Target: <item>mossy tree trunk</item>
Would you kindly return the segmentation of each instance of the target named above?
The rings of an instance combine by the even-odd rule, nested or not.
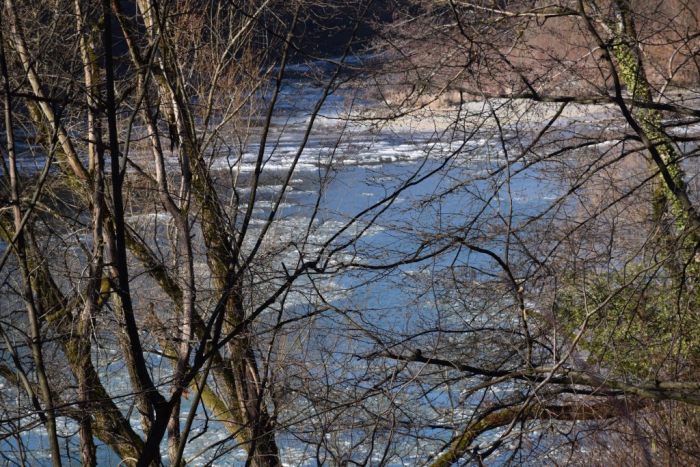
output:
[[[654,98],[643,60],[643,53],[640,47],[631,6],[629,0],[615,0],[616,14],[616,21],[608,26],[617,34],[613,38],[612,52],[617,63],[618,73],[621,81],[626,87],[633,101],[641,103],[654,103]],[[680,164],[679,152],[672,140],[663,128],[661,111],[651,108],[633,108],[637,122],[649,138],[661,156],[676,186],[682,191],[686,191],[683,169]],[[657,221],[662,221],[665,215],[670,214],[675,218],[677,227],[681,232],[688,227],[688,214],[681,202],[669,188],[669,184],[661,176],[654,194],[654,214]],[[658,171],[654,163],[650,161],[653,171]],[[693,239],[697,239],[697,235],[693,234]]]

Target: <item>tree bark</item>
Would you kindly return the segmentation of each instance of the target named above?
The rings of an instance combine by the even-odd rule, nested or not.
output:
[[[4,110],[7,151],[9,158],[9,168],[12,210],[14,218],[14,225],[17,238],[14,249],[18,260],[21,276],[22,297],[25,303],[30,330],[30,337],[32,353],[36,369],[37,378],[41,390],[45,408],[44,415],[51,453],[53,467],[61,467],[61,453],[58,441],[56,427],[56,416],[43,357],[41,327],[40,320],[36,307],[27,260],[22,220],[21,204],[19,184],[20,180],[16,159],[11,96],[8,71],[4,51],[4,42],[0,32],[0,71],[2,72],[4,89]],[[12,10],[13,5],[9,3],[8,10]]]

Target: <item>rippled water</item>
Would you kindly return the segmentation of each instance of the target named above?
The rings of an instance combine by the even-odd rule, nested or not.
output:
[[[367,104],[347,91],[331,94],[313,127],[310,140],[302,151],[275,226],[278,242],[288,243],[308,225],[323,181],[324,187],[306,253],[313,253],[313,245],[321,245],[358,213],[379,202],[407,181],[427,177],[421,183],[406,189],[386,203],[392,208],[370,225],[371,215],[365,216],[348,229],[341,240],[363,232],[362,237],[349,248],[331,259],[338,264],[360,264],[396,258],[415,250],[424,232],[447,231],[460,228],[467,220],[481,211],[485,219],[508,206],[501,188],[494,186],[494,176],[487,176],[503,166],[505,145],[488,131],[467,132],[412,131],[409,127],[377,132],[370,124],[346,122],[349,100],[359,107]],[[285,84],[270,136],[264,151],[264,184],[258,192],[253,227],[263,225],[281,188],[280,181],[296,155],[310,119],[310,112],[323,91],[300,78]],[[407,321],[422,318],[408,314],[403,306],[411,300],[394,277],[383,277],[378,273],[349,271],[329,279],[322,287],[327,299],[338,305],[371,309],[374,325],[386,332],[406,327]],[[531,214],[553,197],[554,192],[548,183],[524,171],[509,178],[514,209]],[[107,349],[96,351],[95,358],[110,364],[102,366],[107,388],[125,412],[131,410],[127,374],[115,352]],[[261,143],[253,141],[240,152],[212,154],[211,167],[213,172],[239,171],[242,182],[254,168]],[[286,465],[314,465],[314,451],[290,438],[280,440],[283,459]],[[44,428],[38,427],[23,436],[23,442],[33,453],[33,463],[47,464],[47,443]],[[190,458],[208,446],[230,435],[214,423],[205,434],[187,445],[184,458]],[[68,436],[71,453],[78,453],[76,425],[73,421],[60,420],[60,434]],[[163,225],[168,215],[137,213],[129,220],[136,225]],[[167,381],[171,370],[157,355],[149,354],[156,381]],[[245,462],[245,453],[239,449],[223,455],[214,465],[228,465]],[[25,152],[21,167],[25,173],[41,167],[41,157]],[[116,465],[120,462],[105,445],[99,445],[100,465]],[[399,267],[399,271],[406,276],[428,274],[430,269],[418,264]],[[296,252],[290,247],[287,257],[278,257],[277,261],[294,261]],[[131,424],[140,434],[139,421],[132,409]],[[245,201],[250,191],[243,183],[238,191]],[[182,418],[184,424],[190,402],[183,399]],[[4,440],[3,444],[10,449],[18,447],[14,441]],[[207,455],[194,460],[193,465],[205,464]],[[203,427],[201,420],[196,423],[193,436]],[[478,192],[492,196],[479,202]]]

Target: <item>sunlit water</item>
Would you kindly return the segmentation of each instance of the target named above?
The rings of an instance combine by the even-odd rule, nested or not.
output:
[[[452,132],[411,131],[409,127],[377,132],[368,124],[346,122],[348,101],[360,106],[367,104],[346,92],[336,92],[329,97],[312,128],[310,140],[301,153],[274,228],[280,242],[288,241],[312,224],[306,251],[310,255],[359,213],[380,202],[377,207],[352,225],[333,245],[338,245],[362,232],[362,237],[329,259],[328,265],[369,264],[394,261],[415,250],[425,231],[458,232],[471,218],[488,218],[499,213],[516,213],[514,217],[535,215],[555,198],[558,187],[527,171],[519,171],[526,161],[517,162],[511,168],[512,174],[497,171],[507,165],[504,151],[511,143],[502,141],[492,130]],[[340,308],[374,310],[370,318],[377,329],[387,333],[404,329],[416,320],[429,320],[434,303],[425,303],[425,316],[408,313],[407,308],[413,299],[399,283],[401,275],[428,274],[455,259],[451,256],[398,267],[399,275],[385,276],[379,273],[350,269],[327,280],[322,291],[328,301]],[[321,96],[322,88],[309,86],[303,79],[286,82],[264,154],[265,185],[258,191],[253,227],[263,225],[281,189],[281,180],[300,149],[300,143],[310,121],[310,110]],[[131,411],[131,425],[140,433],[140,423],[131,406],[130,388],[123,364],[118,359],[103,368],[106,386],[124,412]],[[242,153],[213,158],[211,166],[214,173],[241,172],[242,180],[254,170],[260,142],[251,142]],[[213,422],[205,433],[186,445],[185,459],[194,458],[191,465],[206,465],[214,451],[195,457],[209,446],[228,437],[229,433]],[[316,451],[286,435],[279,440],[285,465],[316,465]],[[32,465],[48,464],[48,444],[41,426],[22,434],[22,443],[28,451],[24,455]],[[58,429],[73,457],[65,460],[65,465],[78,465],[77,424],[61,418]],[[246,457],[242,448],[221,454],[211,465],[243,465]],[[156,381],[167,381],[171,370],[158,356],[149,354]],[[99,465],[119,465],[119,459],[104,445],[98,445]],[[7,437],[0,444],[8,457],[18,460],[17,441]],[[26,154],[20,165],[24,172],[41,169],[42,164]],[[96,351],[95,357],[107,362],[118,356],[107,348]],[[291,247],[280,260],[292,266],[298,258]],[[390,196],[397,188],[420,179],[420,184],[403,189],[395,198]],[[156,221],[150,214],[138,214],[131,222]],[[181,421],[183,425],[189,410],[189,400],[183,400]],[[203,428],[203,417],[198,417],[192,435],[198,435]],[[375,220],[372,215],[386,206],[391,207]],[[167,464],[167,443],[163,442],[163,461]],[[244,185],[238,192],[245,198],[250,195]],[[439,406],[443,401],[437,393],[433,402]],[[353,347],[354,352],[363,350],[360,344]],[[412,455],[408,447],[404,460]],[[476,264],[484,259],[472,258]],[[312,213],[316,220],[310,224]]]

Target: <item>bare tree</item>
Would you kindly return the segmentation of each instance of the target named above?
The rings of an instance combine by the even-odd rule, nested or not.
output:
[[[696,206],[698,27],[695,2],[414,2],[285,2],[186,1],[20,2],[4,0],[1,23],[4,127],[2,195],[11,209],[2,209],[2,377],[9,390],[2,396],[2,441],[15,464],[32,463],[27,441],[45,425],[52,463],[79,458],[85,464],[154,465],[238,459],[247,465],[313,464],[356,465],[549,464],[695,462],[698,394],[697,235],[700,219]]]
[[[3,26],[12,66],[4,73],[6,113],[23,125],[25,173],[17,174],[12,137],[20,128],[7,120],[10,187],[15,206],[14,224],[3,224],[3,241],[16,244],[15,255],[25,278],[22,299],[28,306],[33,356],[30,361],[11,340],[20,341],[25,325],[10,312],[2,318],[14,332],[6,338],[7,351],[15,355],[14,364],[2,367],[6,382],[25,382],[14,398],[28,395],[50,435],[53,463],[74,454],[58,447],[55,418],[78,422],[81,459],[85,465],[97,464],[95,437],[129,465],[159,464],[161,441],[167,437],[170,464],[183,464],[183,451],[199,407],[226,429],[253,465],[279,465],[274,402],[269,393],[269,361],[255,327],[308,273],[318,271],[318,257],[336,254],[308,241],[316,214],[312,209],[309,225],[278,244],[277,222],[321,106],[334,89],[368,5],[353,8],[297,4],[213,2],[91,2],[19,4],[9,0],[3,6]],[[287,128],[276,129],[284,78],[290,58],[305,59],[306,38],[299,23],[309,28],[318,14],[328,15],[340,10],[352,25],[337,60],[331,61],[316,103],[303,111],[311,113],[287,167],[280,171],[267,169],[269,158],[276,157],[274,140]],[[31,156],[48,153],[42,176],[52,184],[22,202],[18,187],[32,179]],[[6,402],[8,419],[20,423],[19,434],[35,427],[33,416],[22,414],[22,403]],[[52,354],[52,370],[44,377],[42,352]],[[10,279],[5,296],[9,311],[16,301]],[[110,380],[125,378],[127,391],[120,394]],[[143,436],[130,426],[131,413],[137,414]],[[28,235],[29,265],[23,259],[23,235]],[[22,220],[22,203],[36,211]],[[188,412],[182,406],[182,396],[193,396]],[[35,367],[32,375],[24,370],[22,360]],[[272,195],[260,199],[274,180]],[[167,363],[173,371],[153,372]],[[116,362],[123,362],[123,371],[114,373]],[[262,215],[257,212],[263,204],[270,207]],[[42,389],[33,387],[33,374]]]
[[[628,462],[653,464],[663,459],[692,463],[697,451],[676,433],[658,443],[660,413],[694,414],[697,401],[697,361],[692,336],[698,320],[694,311],[698,215],[694,187],[697,111],[693,76],[697,76],[697,21],[695,3],[563,2],[548,4],[537,2],[452,2],[437,5],[429,2],[413,4],[386,29],[384,47],[393,64],[393,74],[377,76],[382,98],[391,107],[382,114],[385,120],[439,116],[461,140],[480,133],[482,149],[471,150],[421,206],[440,206],[428,220],[421,216],[423,243],[446,249],[448,256],[433,265],[417,297],[432,295],[433,321],[401,334],[374,332],[378,356],[396,360],[408,385],[417,380],[418,394],[433,402],[432,414],[408,422],[418,436],[430,437],[436,428],[457,431],[443,447],[434,447],[434,465],[450,465],[466,461],[481,463],[492,457],[498,462],[580,462],[577,448],[603,442],[618,449],[598,453],[597,464],[622,454],[618,442],[634,442]],[[428,314],[426,304],[416,304],[416,313]]]

